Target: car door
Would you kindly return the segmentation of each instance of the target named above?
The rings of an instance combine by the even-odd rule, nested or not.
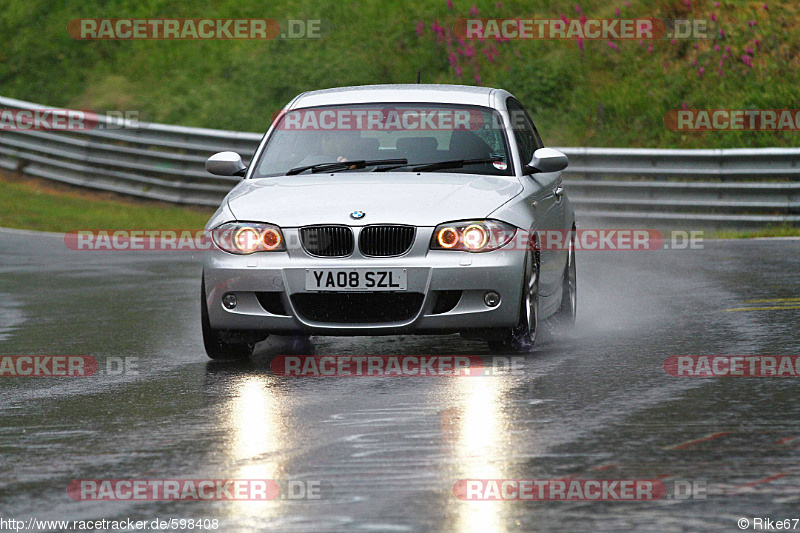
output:
[[[564,229],[563,189],[560,171],[555,173],[537,173],[526,175],[524,179],[532,180],[537,186],[536,191],[527,201],[533,212],[535,226],[530,230],[539,232],[540,239],[548,239],[548,231],[558,230],[559,236]],[[506,103],[518,149],[520,160],[525,164],[530,162],[536,149],[544,147],[528,114],[519,102],[513,98],[508,98]],[[548,246],[548,242],[543,242],[540,260],[540,291],[543,296],[549,296],[560,290],[566,255],[558,246]]]

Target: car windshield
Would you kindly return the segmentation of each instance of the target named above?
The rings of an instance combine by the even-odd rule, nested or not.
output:
[[[439,104],[378,104],[328,106],[294,110],[280,116],[257,163],[253,177],[267,177],[327,171],[334,172],[371,172],[385,170],[404,172],[416,171],[500,175],[513,175],[513,170],[500,114],[488,107]],[[351,165],[337,163],[359,162]]]

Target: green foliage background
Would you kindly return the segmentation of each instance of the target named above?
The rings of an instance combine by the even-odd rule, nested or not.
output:
[[[453,0],[452,10],[444,0],[418,1],[279,0],[255,3],[228,0],[185,2],[170,0],[85,0],[78,2],[43,0],[12,0],[0,12],[0,94],[50,105],[99,110],[122,109],[139,111],[142,119],[193,126],[264,132],[274,112],[302,91],[345,85],[413,82],[419,69],[425,82],[475,84],[477,73],[482,84],[511,90],[532,110],[546,144],[570,146],[713,147],[797,146],[798,132],[726,132],[678,133],[665,128],[664,115],[670,109],[763,108],[771,109],[800,108],[800,36],[798,6],[794,1],[760,2],[689,0],[611,0],[468,2]],[[696,41],[651,42],[619,41],[616,50],[605,41],[586,41],[582,51],[576,41],[513,41],[497,43],[491,62],[482,51],[492,43],[471,43],[478,52],[469,59],[458,42],[448,47],[431,29],[433,22],[450,29],[455,19],[467,17],[474,5],[481,17],[579,17],[576,6],[589,18],[614,18],[616,8],[624,18],[716,18],[725,35]],[[334,27],[329,37],[321,40],[227,41],[76,41],[66,33],[67,22],[79,18],[227,18],[326,19]],[[741,61],[751,47],[752,70]],[[450,63],[449,54],[455,54],[462,75]],[[724,61],[724,46],[732,48]],[[723,60],[722,76],[716,71]]]

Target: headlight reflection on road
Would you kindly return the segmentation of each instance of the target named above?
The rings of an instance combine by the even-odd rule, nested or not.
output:
[[[507,414],[502,401],[505,396],[508,383],[504,378],[467,378],[455,379],[456,389],[463,401],[460,419],[457,424],[457,438],[454,444],[456,462],[459,466],[457,478],[452,480],[451,485],[458,479],[473,479],[504,478],[502,464],[513,444],[509,439]],[[463,532],[501,533],[507,530],[503,514],[503,502],[463,502],[459,501],[455,506],[458,513],[456,531]]]
[[[220,425],[226,429],[230,437],[223,446],[223,453],[228,455],[233,468],[226,477],[234,479],[286,479],[285,465],[281,463],[281,451],[291,447],[286,426],[286,414],[282,396],[270,377],[242,375],[233,384],[234,395],[221,412],[223,418]],[[257,512],[262,524],[266,513],[271,516],[278,514],[279,505],[275,502],[247,501],[235,501],[229,508],[232,516],[240,516]]]

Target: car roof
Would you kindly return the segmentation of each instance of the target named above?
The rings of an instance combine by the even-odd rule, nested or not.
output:
[[[300,95],[288,106],[292,109],[331,105],[392,102],[397,103],[443,103],[484,106],[490,107],[491,95],[496,89],[485,87],[437,84],[389,84],[385,85],[369,85],[334,88],[307,92]]]

